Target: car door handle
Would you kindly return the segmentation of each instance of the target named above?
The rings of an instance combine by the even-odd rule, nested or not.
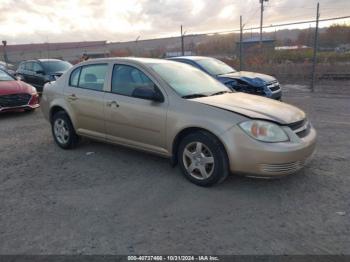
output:
[[[74,94],[72,94],[68,96],[67,99],[71,101],[74,101],[78,99],[78,97]]]
[[[107,106],[110,107],[112,107],[114,104],[115,107],[119,107],[119,104],[115,101],[109,101],[108,103],[107,101]]]

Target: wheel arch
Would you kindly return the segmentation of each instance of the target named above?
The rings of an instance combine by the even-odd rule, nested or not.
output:
[[[229,161],[228,155],[227,154],[227,150],[224,143],[222,141],[218,135],[204,128],[200,127],[186,127],[177,134],[173,140],[171,154],[172,152],[171,159],[171,163],[173,166],[177,165],[178,162],[177,153],[181,140],[186,136],[191,133],[197,132],[199,131],[203,131],[212,135],[220,142],[224,149],[228,160]]]
[[[73,125],[73,127],[75,127],[74,122],[71,120],[73,120],[69,113],[65,108],[60,105],[55,105],[51,107],[49,113],[49,119],[50,123],[52,123],[53,117],[55,114],[61,111],[65,112]]]

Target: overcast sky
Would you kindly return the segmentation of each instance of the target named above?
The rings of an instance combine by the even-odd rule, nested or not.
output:
[[[122,41],[135,40],[139,35],[141,39],[168,36],[175,36],[179,34],[180,25],[183,24],[187,34],[235,29],[239,28],[239,14],[243,15],[243,20],[247,27],[259,25],[260,13],[259,0],[30,0],[0,0],[0,40],[6,39],[10,44],[21,43],[79,41],[105,40],[110,41]],[[315,18],[317,0],[270,0],[265,6],[265,25],[311,19]],[[350,15],[350,0],[319,0],[321,7],[321,18]]]

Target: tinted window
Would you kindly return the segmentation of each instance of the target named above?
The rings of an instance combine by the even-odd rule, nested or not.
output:
[[[165,81],[181,96],[185,96],[195,94],[199,94],[208,95],[216,92],[225,91],[230,91],[228,88],[212,77],[200,70],[192,66],[187,65],[182,63],[174,62],[164,62],[160,63],[150,63],[150,65],[154,71],[156,71],[159,75]]]
[[[25,63],[21,63],[19,66],[19,70],[25,70]]]
[[[79,79],[78,87],[89,89],[95,90],[102,91],[104,85],[107,68],[107,64],[97,64],[95,65],[90,65],[82,67]]]
[[[113,69],[112,82],[112,92],[115,93],[128,96],[132,96],[135,88],[142,87],[147,87],[156,88],[153,82],[141,71],[134,67],[125,65],[115,65]]]
[[[14,78],[5,72],[1,70],[0,71],[0,81],[10,81],[14,80]]]
[[[34,72],[39,71],[43,71],[43,69],[41,65],[37,63],[34,62],[33,65],[33,70]]]
[[[33,62],[26,62],[25,65],[25,70],[32,71],[33,71]]]
[[[64,61],[43,61],[41,62],[46,72],[49,73],[62,72],[66,71],[73,66],[68,62]]]
[[[81,69],[81,67],[80,67],[76,69],[71,73],[70,78],[69,84],[70,86],[74,86],[77,87],[78,85],[79,78]]]

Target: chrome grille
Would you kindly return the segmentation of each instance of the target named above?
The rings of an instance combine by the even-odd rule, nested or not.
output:
[[[260,165],[260,169],[264,172],[274,174],[286,174],[293,173],[300,169],[304,166],[304,161],[297,161],[295,162],[279,164],[262,164]]]
[[[273,92],[279,90],[280,88],[278,81],[274,80],[276,81],[274,81],[267,83],[267,87]]]
[[[25,105],[27,105],[31,97],[31,95],[29,94],[12,94],[10,95],[6,95],[0,96],[0,107],[17,107]]]

